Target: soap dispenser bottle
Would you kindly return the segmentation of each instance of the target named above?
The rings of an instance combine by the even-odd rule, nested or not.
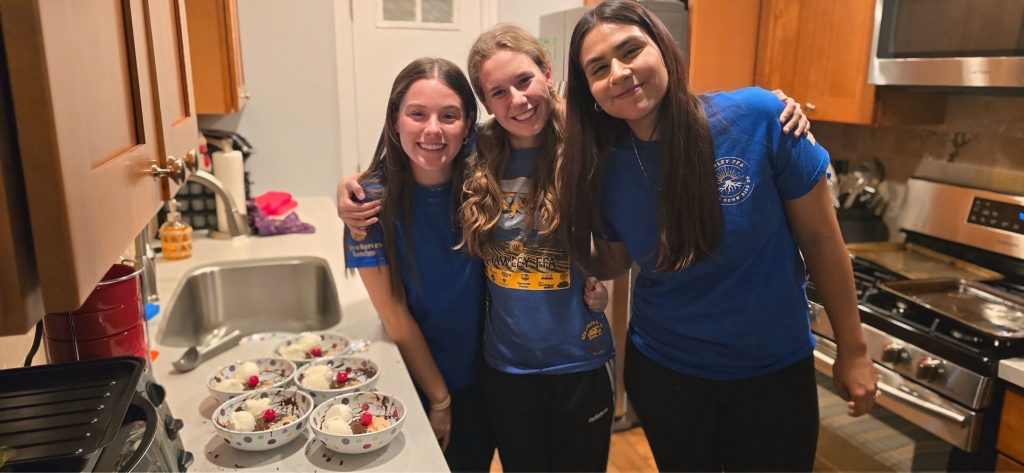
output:
[[[161,251],[164,258],[168,260],[178,260],[188,258],[192,255],[192,238],[193,228],[181,221],[181,215],[178,209],[178,202],[173,199],[168,202],[168,220],[160,227]]]

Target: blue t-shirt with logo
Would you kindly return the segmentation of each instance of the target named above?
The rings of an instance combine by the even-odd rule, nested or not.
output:
[[[530,228],[525,219],[533,216],[524,214],[533,184],[530,177],[537,155],[537,148],[511,150],[509,161],[500,182],[504,198],[504,206],[492,238],[487,244],[484,263],[491,297],[485,325],[484,356],[489,365],[503,372],[519,374],[533,373],[556,374],[579,372],[599,368],[614,356],[614,343],[604,314],[591,311],[583,299],[585,279],[579,270],[571,264],[564,244],[557,236],[537,234],[537,223]]]
[[[621,241],[641,269],[634,286],[629,338],[653,361],[681,373],[709,379],[727,380],[749,378],[783,368],[813,354],[805,290],[806,270],[784,211],[783,201],[797,199],[811,190],[824,174],[829,162],[828,154],[810,134],[797,138],[782,133],[779,118],[784,106],[772,93],[756,87],[707,96],[707,109],[714,146],[715,166],[722,217],[722,234],[712,260],[695,263],[678,273],[655,272],[658,236],[656,188],[677,185],[660,178],[657,141],[643,142],[625,129],[608,154],[601,198],[604,228],[595,232],[610,241]]]
[[[391,271],[398,270],[405,289],[407,306],[423,334],[431,354],[441,373],[449,391],[454,392],[476,382],[480,358],[481,325],[485,307],[485,291],[482,260],[466,255],[464,251],[452,249],[461,241],[461,228],[454,218],[453,186],[450,182],[441,188],[433,189],[414,184],[413,189],[411,224],[413,255],[409,252],[403,218],[399,218],[396,225],[397,255],[390,255]],[[346,267],[351,268],[377,267],[388,263],[384,256],[382,227],[379,223],[370,227],[365,237],[354,236],[346,229],[348,248],[346,252]],[[366,186],[366,194],[380,194],[380,187]]]

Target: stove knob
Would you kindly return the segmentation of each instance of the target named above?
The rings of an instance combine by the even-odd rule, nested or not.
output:
[[[166,432],[168,438],[173,441],[177,439],[178,433],[184,426],[183,420],[173,418],[168,414],[164,419],[164,425]]]
[[[160,385],[155,383],[147,383],[145,390],[149,399],[154,405],[156,408],[162,405],[166,397],[166,392],[164,388]]]
[[[193,454],[187,451],[180,450],[177,457],[178,467],[178,471],[183,472],[187,472],[187,469],[193,464],[194,460]]]
[[[931,358],[927,358],[919,363],[916,374],[916,378],[928,381],[935,381],[941,379],[945,376],[945,363],[944,361]]]
[[[883,347],[882,362],[891,363],[895,365],[901,363],[909,358],[909,352],[898,343],[888,343]]]

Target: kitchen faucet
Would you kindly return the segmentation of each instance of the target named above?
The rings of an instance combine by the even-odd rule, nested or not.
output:
[[[187,180],[196,182],[212,190],[226,206],[228,233],[221,232],[210,229],[208,237],[216,239],[228,239],[238,237],[244,237],[250,235],[247,218],[236,205],[230,194],[224,187],[223,183],[213,175],[205,171],[197,170]],[[141,284],[144,303],[157,303],[159,299],[156,288],[155,261],[155,254],[152,248],[150,236],[152,222],[145,226],[135,239],[134,245],[137,263],[143,268]]]

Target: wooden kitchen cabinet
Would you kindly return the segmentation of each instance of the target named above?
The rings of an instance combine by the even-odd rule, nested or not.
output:
[[[155,100],[154,119],[160,138],[158,142],[158,155],[164,168],[195,163],[198,144],[198,127],[190,57],[190,41],[187,24],[185,0],[162,0],[147,3],[147,14],[151,37],[150,50],[152,61],[153,84]],[[162,179],[161,194],[163,200],[170,200],[177,192],[181,184],[171,179]],[[181,163],[174,163],[181,158]]]
[[[241,111],[250,96],[246,89],[242,60],[239,32],[237,0],[184,0],[189,19],[188,32],[191,42],[190,54],[195,90],[195,101],[198,114],[227,114]]]
[[[808,118],[813,120],[858,124],[888,125],[943,123],[947,99],[944,94],[915,92],[891,88],[878,88],[868,83],[867,78],[874,24],[875,0],[761,0],[760,18],[754,84],[769,90],[781,89],[801,103]]]
[[[1024,473],[1024,465],[1009,458],[1001,454],[997,454],[996,457],[995,467],[994,471],[997,472],[1020,473]]]
[[[152,166],[169,167],[166,152],[197,148],[198,140],[187,61],[187,35],[180,0],[5,0],[0,3],[0,18],[10,91],[1,91],[13,106],[10,115],[16,125],[16,145],[12,147],[10,163],[1,169],[7,209],[18,203],[28,212],[0,215],[0,232],[21,229],[23,260],[16,271],[9,270],[6,257],[0,285],[0,335],[23,333],[46,312],[63,312],[78,309],[102,277],[162,205],[160,181],[154,180]],[[21,310],[9,310],[10,294],[20,292],[27,302],[34,291],[41,291],[42,307],[24,302]],[[19,166],[24,190],[17,188]],[[6,242],[0,245],[0,253],[10,251]]]
[[[763,0],[761,9],[755,84],[769,90],[781,89],[802,103],[809,119],[849,123],[871,124],[874,110],[875,87],[866,81],[873,29],[875,0]]]
[[[689,33],[687,53],[689,64],[689,90],[696,94],[719,91],[725,91],[752,86],[754,82],[761,0],[689,0]]]
[[[1001,415],[996,447],[999,452],[1020,464],[1024,462],[1024,390],[1010,386],[1005,393]],[[1024,471],[1024,470],[1005,470],[1009,471]]]

